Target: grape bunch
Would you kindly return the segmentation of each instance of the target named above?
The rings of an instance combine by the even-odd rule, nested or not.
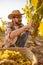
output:
[[[0,65],[31,65],[32,64],[30,60],[27,58],[26,58],[23,56],[22,55],[20,52],[13,51],[7,50],[3,51],[0,51]]]

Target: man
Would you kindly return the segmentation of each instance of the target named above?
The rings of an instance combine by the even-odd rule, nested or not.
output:
[[[14,45],[18,45],[19,46],[20,42],[22,44],[20,46],[22,47],[22,45],[23,45],[20,41],[19,44],[16,44],[19,42],[16,40],[20,40],[18,39],[21,35],[22,36],[23,33],[28,30],[31,26],[31,24],[30,24],[23,26],[22,22],[21,24],[22,18],[23,13],[22,15],[19,10],[13,10],[15,11],[11,11],[13,12],[7,16],[9,17],[7,18],[12,19],[12,22],[11,22],[6,25],[5,36],[5,40],[3,45],[5,45],[2,47],[7,48],[11,45],[14,44]],[[26,37],[23,42],[24,43],[26,39]],[[23,36],[22,39],[24,36],[23,34]]]

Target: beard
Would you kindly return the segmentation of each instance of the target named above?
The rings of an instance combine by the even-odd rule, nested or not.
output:
[[[14,22],[18,25],[20,25],[22,20],[18,20],[18,22]]]

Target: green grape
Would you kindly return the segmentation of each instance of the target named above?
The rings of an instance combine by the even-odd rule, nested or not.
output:
[[[22,57],[22,53],[21,55],[20,52],[13,51],[7,50],[5,50],[2,54],[1,56],[2,58],[0,62],[4,60],[5,59],[9,60],[13,60],[19,64],[17,65],[29,65],[27,64],[31,65],[31,61],[23,56]],[[1,65],[13,65],[7,62],[5,62]],[[0,53],[1,53],[1,52],[0,51]]]

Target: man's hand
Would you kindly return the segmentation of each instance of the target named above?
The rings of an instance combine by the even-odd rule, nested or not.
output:
[[[32,27],[31,24],[31,23],[24,26],[25,31],[30,29]]]

